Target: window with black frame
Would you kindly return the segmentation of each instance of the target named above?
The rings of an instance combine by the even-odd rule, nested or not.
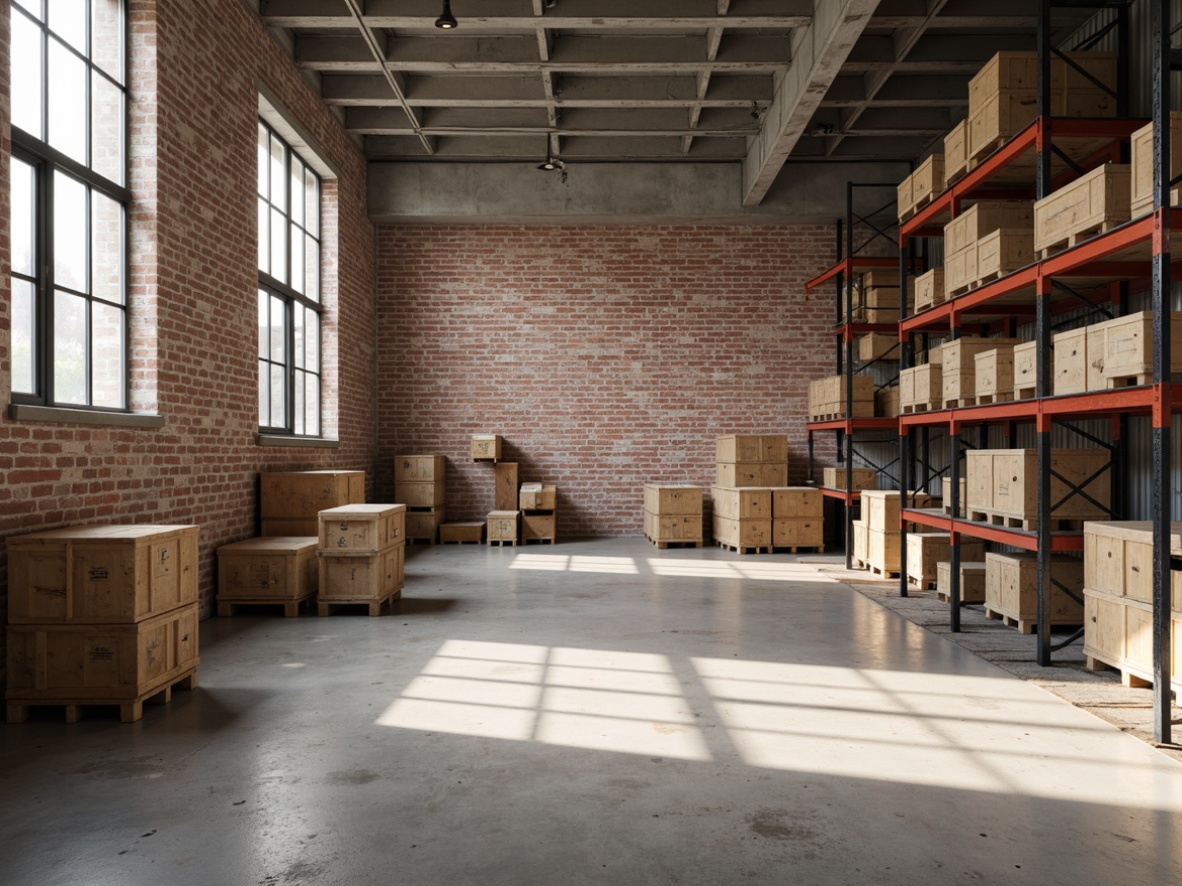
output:
[[[128,318],[126,288],[126,216],[130,193],[126,186],[126,7],[123,0],[12,0],[10,16],[11,114],[13,152],[10,167],[11,246],[11,395],[14,403],[125,411],[128,403]]]
[[[320,212],[321,184],[319,176],[266,122],[258,122],[258,253],[259,275],[258,306],[259,340],[259,425],[262,432],[306,436],[321,435],[321,365]]]

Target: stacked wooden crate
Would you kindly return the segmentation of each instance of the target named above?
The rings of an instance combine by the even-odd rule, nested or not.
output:
[[[1037,555],[1030,553],[988,553],[986,559],[985,611],[987,616],[1018,628],[1021,633],[1032,633],[1037,629],[1038,607],[1037,583],[1038,579]],[[1051,559],[1049,620],[1052,626],[1077,626],[1083,623],[1083,607],[1079,601],[1083,599],[1083,562],[1079,559],[1055,554]]]
[[[445,481],[446,461],[443,455],[400,455],[394,459],[394,501],[406,505],[406,541],[423,541],[433,545],[437,539],[439,526],[443,523],[445,515]]]
[[[942,489],[942,498],[941,507],[944,514],[951,515],[952,505],[952,477],[944,476],[941,481]],[[958,498],[959,504],[959,517],[966,517],[967,513],[966,496],[967,484],[966,479],[963,475],[959,480],[959,494]]]
[[[815,548],[819,554],[824,552],[823,499],[819,491],[810,487],[771,488],[772,549],[787,549],[792,553],[797,553],[800,548]]]
[[[900,221],[908,219],[925,206],[945,189],[945,179],[944,175],[945,159],[943,154],[933,154],[924,159],[911,175],[904,179],[897,188],[897,199],[898,217]]]
[[[986,580],[986,562],[964,562],[960,563],[960,601],[962,605],[980,604],[985,602]],[[951,581],[952,571],[950,561],[937,562],[936,590],[938,599],[945,602],[951,602]]]
[[[365,471],[326,471],[264,472],[260,475],[261,536],[317,536],[319,532],[318,515],[322,509],[365,502]]]
[[[772,545],[772,501],[771,490],[767,488],[741,488],[717,485],[712,487],[713,507],[713,535],[716,545],[742,553],[769,552]]]
[[[859,336],[857,340],[857,353],[859,362],[864,363],[879,361],[893,362],[899,360],[901,348],[898,336],[885,333],[870,332]]]
[[[724,435],[716,439],[716,482],[719,487],[760,487],[787,486],[788,468],[788,444],[786,435]]]
[[[945,252],[944,281],[947,298],[958,295],[991,280],[996,279],[1033,262],[1033,207],[1031,202],[987,200],[977,203],[947,224],[944,229],[944,246]]]
[[[644,533],[646,538],[660,549],[665,549],[672,545],[691,545],[699,549],[703,544],[703,488],[699,486],[647,484],[644,488]]]
[[[497,462],[501,459],[503,441],[501,435],[491,434],[476,434],[471,436],[471,457],[473,461],[484,461]]]
[[[979,405],[1012,401],[1015,397],[1015,349],[1026,343],[1001,343],[989,349],[977,351],[973,357],[975,382],[975,402]]]
[[[1094,669],[1107,665],[1120,670],[1126,685],[1148,685],[1153,680],[1153,524],[1149,522],[1097,522],[1085,523],[1083,576],[1085,651],[1089,666]],[[1182,573],[1172,572],[1169,596],[1172,654],[1167,650],[1166,665],[1174,676],[1182,673]],[[1169,546],[1172,556],[1182,555],[1182,521],[1171,524]]]
[[[440,526],[439,536],[441,544],[483,544],[485,540],[486,521],[458,521],[445,523]]]
[[[858,561],[885,578],[898,576],[900,567],[900,510],[901,496],[898,491],[880,490],[866,490],[861,493],[861,514],[855,525],[855,554],[860,553],[857,542],[859,534],[865,537],[865,555]],[[924,508],[930,504],[930,497],[923,493],[909,493],[906,507]],[[857,527],[858,523],[862,524],[861,531]]]
[[[1014,396],[1018,400],[1035,398],[1037,391],[1037,349],[1038,345],[1037,341],[1033,341],[1014,346],[1013,353],[1013,366]]]
[[[877,472],[874,468],[866,467],[853,467],[852,472],[852,489],[855,491],[875,489],[877,485]],[[823,471],[823,487],[841,490],[847,489],[847,468],[825,467]]]
[[[852,322],[862,322],[872,324],[886,324],[897,323],[900,318],[900,286],[898,270],[877,269],[863,272],[857,281],[853,297],[853,313],[848,319]],[[914,277],[908,277],[907,286],[907,305],[910,313],[914,303]]]
[[[810,383],[809,394],[809,421],[818,421],[849,418],[862,418],[873,417],[875,413],[875,384],[872,376],[854,374],[853,379],[853,398],[850,402],[847,397],[847,376],[833,376],[815,380]]]
[[[1152,211],[1153,206],[1153,144],[1154,124],[1151,123],[1133,133],[1131,139],[1130,214],[1133,219]],[[1170,114],[1170,149],[1169,176],[1172,181],[1182,174],[1182,113],[1173,110]],[[1169,204],[1175,206],[1182,203],[1182,186],[1172,185],[1169,192]]]
[[[899,400],[901,413],[906,414],[936,410],[942,407],[943,390],[941,358],[941,348],[935,348],[927,354],[927,363],[921,363],[900,372],[899,379]]]
[[[534,482],[521,484],[519,492],[519,509],[521,513],[521,529],[523,542],[544,541],[554,545],[556,541],[557,511],[557,491],[555,486]]]
[[[506,544],[516,545],[521,537],[521,516],[519,498],[518,464],[514,462],[497,462],[494,467],[494,510],[487,515],[487,543],[491,546],[495,544],[502,547]]]
[[[1034,448],[966,451],[966,499],[969,519],[1030,531],[1037,529],[1038,519],[1037,453]],[[1112,458],[1107,450],[1096,448],[1056,449],[1051,452],[1050,501],[1056,503],[1050,516],[1054,522],[1106,519],[1111,497],[1112,478],[1108,467]],[[1081,488],[1086,496],[1074,494],[1067,481]]]
[[[938,578],[938,566],[940,562],[949,560],[951,547],[950,534],[945,532],[909,532],[907,536],[907,572],[909,584],[920,589],[928,589],[936,585]],[[983,541],[961,537],[959,544],[961,562],[983,561],[985,553]]]
[[[7,710],[8,723],[25,720],[30,706],[65,706],[67,722],[76,722],[84,705],[118,705],[122,722],[140,720],[144,701],[168,702],[173,686],[196,687],[198,664],[198,529],[194,526],[150,525],[110,525],[67,528],[9,538]]]
[[[406,505],[398,504],[358,504],[326,509],[319,513],[319,580],[318,613],[321,617],[328,615],[332,607],[343,605],[366,605],[370,616],[377,616],[385,603],[400,595],[404,582]]]
[[[317,594],[319,570],[317,554],[319,541],[317,537],[297,536],[266,536],[221,546],[217,551],[218,581],[217,610],[219,616],[231,616],[239,606],[282,605],[286,617],[296,617],[303,602],[313,600]]]
[[[520,511],[516,509],[506,509],[489,511],[486,521],[487,545],[504,547],[506,545],[517,546],[520,535]]]
[[[1153,314],[1149,311],[1143,311],[1095,324],[1059,333],[1054,336],[1053,374],[1053,391],[1055,395],[1080,393],[1149,383],[1152,379],[1153,343]],[[1170,323],[1172,340],[1182,341],[1182,312],[1171,312]],[[1171,352],[1171,373],[1182,373],[1182,348],[1173,348]]]
[[[1108,231],[1130,219],[1130,165],[1109,163],[1097,168],[1064,186],[1034,204],[1034,253],[1041,259],[1073,246],[1096,234]]]
[[[957,408],[976,404],[976,355],[999,348],[1011,348],[1016,344],[1021,344],[1021,339],[964,337],[945,342],[940,348],[942,404],[945,408]]]

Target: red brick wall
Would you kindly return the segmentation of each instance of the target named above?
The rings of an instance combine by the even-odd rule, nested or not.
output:
[[[807,390],[810,379],[833,372],[831,292],[807,294],[803,283],[833,261],[834,235],[832,226],[760,227],[689,226],[637,227],[388,227],[378,228],[379,436],[377,477],[380,495],[391,489],[391,460],[397,453],[434,452],[448,456],[448,518],[481,516],[493,507],[492,468],[467,459],[471,433],[500,433],[506,438],[506,458],[521,462],[520,479],[559,485],[559,533],[568,536],[641,534],[644,482],[712,484],[716,435],[732,432],[789,434],[791,483],[805,480]]]
[[[200,582],[206,607],[215,586],[214,551],[219,545],[257,533],[257,475],[260,469],[371,468],[374,458],[373,230],[366,215],[364,159],[298,72],[240,0],[192,0],[183,4],[131,0],[132,36],[130,276],[134,356],[133,403],[138,410],[162,413],[167,422],[160,431],[16,421],[0,415],[0,536],[84,522],[194,523],[201,527]],[[323,151],[341,178],[325,190],[338,196],[336,219],[328,219],[325,252],[336,274],[326,274],[327,325],[346,346],[326,352],[326,400],[335,400],[337,413],[325,425],[338,430],[341,443],[337,451],[257,447],[256,82],[265,84]],[[0,380],[6,398],[9,387],[8,142],[8,90],[5,82],[0,95]],[[0,77],[7,79],[8,0],[0,0]],[[0,596],[7,592],[6,561],[0,547]]]

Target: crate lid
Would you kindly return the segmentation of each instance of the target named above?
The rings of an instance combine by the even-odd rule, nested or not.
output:
[[[319,511],[319,518],[324,519],[345,519],[351,517],[369,517],[406,510],[406,505],[399,503],[360,503],[339,506]]]
[[[284,553],[297,552],[307,549],[317,549],[319,545],[319,540],[317,536],[264,536],[244,540],[223,545],[217,549],[219,555],[228,552],[236,553],[257,552],[265,552]]]
[[[7,540],[9,544],[25,542],[41,542],[100,541],[104,542],[135,541],[153,537],[186,532],[198,533],[198,527],[193,525],[133,524],[108,524],[106,525],[86,525],[62,528],[12,537]]]

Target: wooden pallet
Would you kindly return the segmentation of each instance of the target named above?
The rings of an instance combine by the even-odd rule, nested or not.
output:
[[[991,619],[1001,621],[1007,626],[1016,627],[1021,634],[1033,634],[1037,628],[1037,620],[1021,620],[993,610],[986,603],[985,610],[986,616]]]
[[[435,545],[436,541],[434,537],[415,537],[407,536],[405,540],[408,545],[413,544],[423,544],[431,546]]]
[[[901,573],[898,569],[888,570],[881,566],[868,561],[866,565],[869,570],[873,573],[880,575],[882,579],[898,579]]]
[[[1152,383],[1152,373],[1148,373],[1110,378],[1106,379],[1107,389],[1140,386],[1147,385]]]
[[[661,550],[672,548],[700,548],[704,546],[701,540],[690,541],[684,540],[670,541],[672,540],[661,541],[646,535],[646,540],[655,545]]]
[[[323,617],[328,616],[333,608],[344,606],[368,606],[368,616],[377,617],[387,602],[391,602],[401,596],[402,591],[400,587],[386,596],[376,601],[369,599],[319,599],[317,605],[317,615]]]
[[[1127,663],[1119,663],[1109,662],[1092,654],[1086,654],[1086,668],[1095,671],[1110,668],[1118,671],[1121,675],[1122,685],[1131,688],[1150,688],[1154,685],[1151,675],[1139,668],[1130,668]]]
[[[951,597],[949,592],[937,588],[936,596],[939,601],[951,604]],[[962,607],[972,605],[980,605],[967,602],[962,599],[960,604]]]
[[[556,544],[556,539],[552,536],[547,538],[535,538],[525,539],[521,542],[523,546],[527,546],[532,543],[547,544],[552,545]]]
[[[1034,399],[1036,395],[1036,388],[1032,386],[1027,388],[1017,388],[1015,391],[1015,399],[1018,400]]]
[[[443,545],[453,544],[456,545],[484,545],[484,540],[474,540],[468,539],[466,540],[454,540],[440,541],[439,543]]]
[[[103,707],[118,706],[120,710],[120,720],[125,723],[140,721],[144,704],[168,704],[171,700],[171,692],[174,687],[191,690],[198,686],[198,668],[194,667],[169,681],[166,685],[131,699],[10,699],[7,704],[7,722],[11,724],[23,722],[28,718],[30,707],[64,707],[66,723],[75,723],[80,721],[83,707]]]
[[[771,547],[766,545],[758,546],[742,546],[734,545],[721,541],[716,542],[718,547],[743,555],[753,553],[771,553]]]
[[[824,546],[772,546],[771,553],[787,553],[796,554],[799,552],[813,552],[819,554],[823,554],[825,550]]]
[[[288,598],[278,599],[261,597],[255,598],[234,599],[225,601],[219,599],[217,603],[217,616],[222,617],[231,617],[239,606],[259,606],[263,605],[283,607],[285,617],[296,617],[304,603],[312,603],[315,599],[317,594],[313,593],[296,600]]]
[[[515,539],[488,539],[486,543],[490,547],[495,545],[502,547],[508,545],[516,547],[519,542]]]
[[[903,414],[910,414],[940,410],[942,407],[939,401],[930,400],[901,406],[901,410]]]
[[[978,395],[976,398],[976,405],[983,405],[1007,402],[1011,402],[1015,399],[1013,393],[999,393]]]
[[[951,398],[943,401],[943,405],[942,408],[946,409],[959,408],[975,405],[975,398],[969,398]]]
[[[1074,247],[1087,240],[1107,232],[1124,223],[1123,221],[1106,221],[1072,234],[1067,237],[1036,251],[1036,255],[1040,260],[1044,260],[1050,256]]]
[[[924,591],[930,590],[936,588],[936,582],[934,579],[930,580],[922,580],[909,575],[908,578],[908,587],[919,590]]]

